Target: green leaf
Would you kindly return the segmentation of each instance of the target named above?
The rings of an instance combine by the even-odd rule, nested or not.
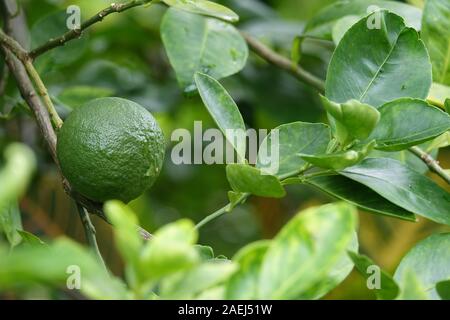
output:
[[[137,272],[140,252],[143,246],[143,241],[137,232],[138,228],[138,220],[134,212],[126,205],[120,201],[116,200],[106,201],[104,205],[104,211],[110,222],[115,226],[113,230],[115,243],[120,253],[124,260],[129,272]]]
[[[209,1],[201,0],[163,0],[164,3],[175,8],[193,13],[198,14],[209,16],[221,19],[227,21],[232,22],[236,22],[239,20],[239,16],[234,12],[228,8],[217,3]]]
[[[0,232],[4,232],[8,240],[12,247],[16,246],[22,240],[18,231],[22,229],[21,217],[17,202],[19,198],[24,194],[27,186],[35,169],[36,161],[34,154],[27,146],[17,143],[12,143],[4,151],[5,164],[0,171]]]
[[[433,75],[434,81],[446,85],[450,85],[450,4],[450,0],[427,0],[424,10],[422,25],[422,37],[428,49],[433,66]]]
[[[364,210],[375,213],[393,217],[409,221],[416,221],[415,215],[412,213],[396,205],[382,197],[377,193],[365,186],[343,176],[335,174],[328,175],[307,178],[305,182],[325,192],[334,197],[351,203],[359,207]]]
[[[450,256],[450,233],[441,233],[432,235],[414,246],[406,255],[402,260],[396,270],[394,277],[398,284],[408,284],[407,277],[407,271],[409,270],[416,274],[417,279],[423,286],[423,293],[427,298],[435,299],[439,298],[435,288],[436,283],[450,278],[450,270],[449,266]]]
[[[352,15],[348,15],[343,17],[336,22],[332,28],[332,39],[336,46],[337,46],[345,34],[355,23],[359,21],[361,17],[359,16]]]
[[[354,148],[350,150],[342,151],[330,154],[323,154],[315,155],[299,154],[300,157],[306,161],[320,168],[331,169],[336,170],[340,170],[345,168],[356,164],[362,161],[368,155],[375,145],[375,141],[371,141],[371,142],[365,145],[361,145]]]
[[[406,269],[403,276],[402,283],[400,283],[401,289],[400,295],[396,298],[399,300],[424,300],[428,299],[426,292],[425,294],[426,289],[420,280],[417,274],[411,269]]]
[[[326,81],[326,96],[329,100],[339,103],[343,103],[351,99],[355,99],[364,103],[377,107],[387,102],[401,97],[426,98],[432,81],[431,66],[426,48],[414,29],[406,27],[401,17],[389,12],[381,11],[362,19],[350,28],[337,47],[329,65]],[[368,29],[372,18],[380,18],[380,28]]]
[[[377,0],[346,0],[342,1],[338,1],[324,8],[314,17],[309,21],[305,29],[305,34],[311,36],[332,40],[333,27],[343,18],[350,16],[357,16],[361,18],[368,14],[368,10],[370,6],[376,6],[382,9],[386,9],[403,17],[407,26],[420,30],[422,13],[420,9],[406,4],[393,1]]]
[[[239,250],[233,258],[233,261],[239,265],[238,272],[234,273],[227,283],[226,290],[226,299],[236,300],[243,299],[258,299],[258,286],[261,268],[265,255],[271,242],[267,240],[262,240],[250,244]]]
[[[245,164],[228,164],[226,170],[227,178],[232,188],[235,192],[248,193],[258,196],[279,198],[284,197],[286,193],[278,178],[274,176],[266,174],[259,169]]]
[[[261,144],[258,155],[256,167],[260,168],[266,172],[279,176],[283,176],[292,174],[296,172],[304,166],[306,162],[298,156],[298,153],[305,153],[309,154],[326,153],[330,139],[330,129],[326,124],[298,122],[293,122],[276,127],[264,140]],[[270,166],[273,155],[272,150],[278,150],[278,155],[279,161],[278,170]]]
[[[89,251],[73,241],[66,238],[61,238],[50,244],[45,246],[19,246],[9,254],[5,254],[0,251],[0,286],[2,289],[7,288],[24,287],[22,286],[34,287],[36,283],[47,284],[52,284],[56,286],[65,287],[70,283],[73,284],[70,278],[76,278],[77,274],[80,278],[81,292],[88,297],[92,299],[123,299],[127,298],[126,286],[118,279],[107,273],[104,268]]]
[[[379,123],[375,130],[369,138],[369,140],[376,140],[377,143],[376,148],[381,150],[390,151],[397,151],[406,149],[432,139],[445,132],[450,129],[450,116],[446,113],[437,108],[430,105],[423,100],[406,98],[402,98],[388,103],[379,108],[381,114],[381,118]]]
[[[356,211],[353,206],[343,203],[337,203],[308,209],[294,217],[280,232],[273,240],[265,256],[259,280],[259,299],[300,299],[304,296],[310,296],[315,294],[309,290],[322,280],[333,268],[351,242],[356,225]]]
[[[21,214],[17,202],[10,202],[12,203],[5,205],[7,206],[0,207],[0,230],[3,230],[9,243],[10,243],[11,247],[15,247],[17,245],[22,241],[22,237],[20,236],[19,231],[22,230],[22,225]]]
[[[219,128],[223,133],[228,141],[236,151],[240,162],[244,162],[246,153],[246,133],[244,121],[235,102],[222,85],[215,79],[207,75],[196,72],[195,81],[204,104]]]
[[[340,257],[338,259],[330,269],[327,274],[305,293],[301,298],[309,300],[314,299],[318,299],[322,297],[328,293],[333,289],[339,285],[351,272],[353,270],[354,264],[348,256],[347,252],[342,252]],[[355,231],[353,234],[352,240],[346,250],[358,250],[358,237]]]
[[[198,235],[196,231],[193,223],[189,220],[184,219],[167,225],[158,230],[151,241],[146,244],[141,254],[141,266],[140,273],[145,279],[149,279],[155,281],[163,277],[191,268],[200,262],[200,256],[198,250],[194,245],[196,243]]]
[[[160,286],[160,297],[166,299],[193,299],[197,295],[206,290],[225,282],[236,270],[236,265],[230,261],[226,260],[215,260],[213,261],[205,262],[198,266],[188,271],[179,273],[163,279]]]
[[[330,101],[325,97],[321,96],[322,102],[327,112],[332,118],[332,127],[335,127],[336,137],[341,144],[345,146],[346,145],[355,139],[361,139],[367,139],[376,126],[380,118],[379,112],[373,107],[355,100],[350,100],[341,104]]]
[[[188,91],[194,91],[194,73],[199,72],[206,73],[216,79],[226,77],[236,73],[244,67],[248,56],[248,49],[245,41],[236,29],[231,25],[213,18],[209,18],[179,10],[171,7],[164,16],[161,25],[161,34],[164,45],[171,64],[175,70],[179,84]]]
[[[432,104],[439,107],[444,109],[445,107],[445,102],[449,97],[450,99],[450,86],[448,86],[434,82],[433,82],[431,86],[427,100],[428,101]]]
[[[71,87],[66,87],[59,93],[57,97],[59,101],[72,108],[78,107],[93,99],[111,96],[113,95],[114,91],[108,88],[87,86],[73,86]]]
[[[443,301],[444,300],[450,300],[450,280],[447,280],[439,282],[436,285],[436,290]]]
[[[380,280],[379,278],[380,289],[375,288],[373,290],[378,299],[383,300],[391,300],[396,298],[399,292],[399,288],[397,284],[392,277],[392,276],[383,270],[379,269],[380,271]],[[360,273],[366,280],[370,279],[371,275],[376,275],[371,273],[369,268],[376,265],[368,256],[357,254],[359,253],[349,251],[348,253],[354,264],[357,269]]]
[[[17,231],[21,237],[24,244],[31,245],[45,245],[45,244],[40,238],[33,234],[24,230],[17,230]]]
[[[68,65],[74,62],[80,58],[86,49],[88,42],[87,34],[83,34],[83,36],[68,42],[63,46],[57,47],[47,52],[37,59],[40,69],[51,69],[60,66]],[[65,9],[60,11],[54,12],[38,20],[31,28],[31,46],[33,49],[47,42],[51,38],[55,38],[60,36],[62,32],[68,31],[67,25],[68,17]]]
[[[368,158],[359,164],[341,171],[341,174],[370,188],[388,200],[401,207],[411,212],[422,216],[439,223],[450,225],[450,194],[441,188],[430,179],[403,165],[399,162],[395,160],[386,158]]]

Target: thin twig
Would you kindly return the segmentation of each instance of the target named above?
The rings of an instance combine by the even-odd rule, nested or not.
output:
[[[0,82],[0,96],[3,96],[5,92],[8,80],[9,72],[8,66],[4,65],[2,71],[1,69]]]
[[[313,87],[319,91],[319,92],[323,93],[325,89],[325,85],[323,80],[319,78],[298,66],[294,65],[290,60],[279,54],[255,38],[244,32],[240,32],[246,41],[252,51],[265,60],[270,63],[277,67],[286,71],[301,81]]]
[[[78,29],[73,29],[56,38],[50,40],[44,44],[31,51],[29,55],[33,60],[40,55],[58,46],[62,46],[69,41],[80,37],[83,31],[91,26],[96,23],[100,22],[107,16],[113,13],[119,13],[132,8],[146,4],[152,1],[149,0],[134,0],[124,3],[113,3],[108,7],[104,9],[99,12],[94,16],[82,23]]]
[[[95,228],[90,219],[88,211],[83,207],[79,204],[77,202],[77,207],[80,217],[80,219],[84,228],[86,239],[93,253],[94,253],[100,264],[107,270],[107,269],[100,251],[97,243],[96,236],[96,232]]]
[[[430,170],[438,175],[450,185],[450,175],[440,166],[438,161],[436,160],[430,155],[417,146],[413,146],[408,150],[415,155],[423,161],[430,169]]]

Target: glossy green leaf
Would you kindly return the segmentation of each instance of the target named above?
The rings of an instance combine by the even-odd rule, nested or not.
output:
[[[33,234],[24,230],[18,230],[19,235],[21,236],[22,240],[23,243],[29,245],[45,245],[45,244],[40,238]]]
[[[445,107],[445,101],[450,98],[450,86],[445,85],[434,82],[433,82],[429,92],[429,94],[427,98],[427,101],[434,105],[444,109]]]
[[[206,73],[216,79],[226,77],[236,73],[244,67],[248,56],[248,49],[244,40],[237,30],[231,25],[227,23],[213,18],[209,18],[179,10],[175,8],[170,8],[165,15],[161,24],[161,34],[164,45],[171,64],[175,70],[178,81],[182,88],[186,88],[186,92],[195,90],[194,81],[194,73],[199,72]]]
[[[450,4],[450,0],[427,0],[424,10],[423,17],[423,22],[422,37],[428,49],[433,66],[433,75],[434,81],[443,84],[450,85]]]
[[[312,287],[306,292],[304,294],[302,298],[307,300],[318,299],[324,296],[337,286],[343,281],[344,281],[354,268],[354,264],[348,256],[347,252],[342,252],[341,255],[327,273]],[[358,250],[358,237],[356,232],[354,232],[352,239],[346,250]]]
[[[450,194],[441,188],[431,180],[397,161],[392,159],[384,158],[368,158],[359,164],[341,171],[340,174],[360,183],[365,185],[393,203],[411,212],[422,216],[439,223],[450,225]]]
[[[222,85],[215,79],[205,74],[197,73],[195,76],[195,81],[204,104],[219,128],[223,133],[229,143],[233,146],[237,153],[240,162],[244,162],[246,151],[246,131],[243,119],[235,102]]]
[[[236,22],[239,20],[239,16],[234,12],[230,9],[217,3],[209,1],[203,0],[163,0],[163,2],[170,6],[193,13],[198,14],[209,16],[221,19],[227,21],[232,22]]]
[[[84,34],[82,35],[84,36],[66,43],[64,46],[57,47],[47,52],[37,59],[40,69],[49,70],[59,66],[64,66],[73,63],[81,57],[87,47],[88,41],[88,35]],[[67,25],[68,21],[68,16],[65,9],[60,11],[53,12],[37,21],[31,28],[31,47],[33,49],[47,42],[49,39],[59,37],[64,32],[68,31]]]
[[[351,242],[356,225],[356,211],[353,206],[343,203],[337,203],[308,209],[294,217],[280,232],[273,240],[265,256],[259,281],[259,299],[300,299],[304,296],[310,296],[315,294],[309,290],[324,278],[332,269]]]
[[[320,168],[331,169],[336,170],[340,170],[345,168],[356,164],[363,160],[368,155],[375,145],[375,140],[365,145],[358,146],[350,150],[335,152],[337,153],[327,154],[311,155],[303,154],[299,154],[300,157],[306,161]]]
[[[340,141],[342,145],[346,145],[355,139],[367,139],[376,126],[380,118],[379,112],[373,107],[355,100],[350,100],[344,103],[336,103],[329,100],[325,97],[321,96],[322,103],[330,116],[332,117],[331,122],[333,126],[336,130],[335,131],[336,138]]]
[[[261,269],[265,254],[269,247],[271,241],[264,240],[252,243],[239,250],[233,259],[233,260],[239,267],[236,273],[234,273],[227,283],[226,290],[226,298],[234,300],[245,299],[258,299],[258,286]]]
[[[87,297],[94,299],[127,299],[126,287],[121,280],[107,273],[103,267],[89,251],[73,241],[66,238],[61,238],[50,244],[45,246],[20,246],[10,253],[4,255],[0,250],[0,286],[2,289],[7,288],[12,288],[25,285],[35,285],[36,283],[47,284],[52,284],[56,286],[65,287],[69,284],[74,285],[74,280],[78,275],[80,277],[81,292]]]
[[[402,260],[396,270],[394,277],[398,284],[408,284],[406,272],[409,270],[416,274],[417,280],[423,285],[423,293],[427,298],[435,299],[439,299],[435,286],[438,282],[450,279],[450,270],[449,266],[450,256],[450,233],[441,233],[432,235],[414,246],[406,255]]]
[[[403,278],[401,280],[402,282],[400,283],[401,289],[400,295],[396,298],[399,300],[427,300],[428,298],[426,293],[426,289],[423,284],[420,280],[419,276],[411,269],[405,270]]]
[[[7,206],[0,207],[0,230],[3,230],[4,234],[5,234],[8,241],[12,247],[16,246],[22,241],[22,237],[20,236],[19,231],[22,230],[22,223],[20,211],[17,202],[10,202],[12,203],[5,205]]]
[[[230,276],[236,271],[237,267],[233,262],[226,260],[217,260],[213,261],[205,262],[198,266],[188,271],[179,273],[163,279],[160,286],[160,297],[166,299],[192,299],[203,291],[214,287],[227,281]]]
[[[17,201],[23,195],[35,169],[36,161],[34,154],[27,146],[17,143],[12,143],[4,150],[4,156],[5,162],[0,171],[0,232],[4,232],[11,246],[15,246],[20,243],[22,239],[18,231],[22,230],[22,226],[20,213]]]
[[[361,17],[359,16],[352,15],[348,15],[343,17],[336,22],[332,28],[332,39],[336,46],[337,45],[338,45],[341,40],[346,32],[357,22],[359,21]]]
[[[142,251],[140,258],[141,267],[139,272],[144,278],[154,281],[163,277],[182,271],[190,269],[200,262],[200,256],[198,251],[194,245],[196,243],[198,235],[194,225],[190,220],[179,220],[179,221],[166,225],[160,229],[154,234],[154,238],[146,244]]]
[[[338,1],[322,9],[316,16],[311,19],[305,29],[305,34],[308,35],[325,39],[332,40],[333,27],[344,17],[353,16],[357,16],[361,18],[368,14],[368,10],[371,6],[375,6],[381,9],[386,9],[399,15],[405,19],[406,25],[414,28],[420,31],[422,13],[420,9],[406,4],[394,1],[374,0],[345,0],[343,1]]]
[[[436,290],[442,300],[450,300],[450,280],[446,280],[444,281],[438,282],[436,285]]]
[[[137,272],[140,252],[143,246],[143,241],[137,232],[138,220],[133,211],[126,205],[120,201],[116,200],[106,201],[104,205],[104,211],[109,220],[115,227],[113,230],[115,243],[121,255],[124,259],[129,272]]]
[[[412,213],[396,205],[382,197],[377,193],[365,186],[343,176],[335,174],[312,177],[305,180],[306,183],[315,187],[327,193],[332,196],[353,204],[364,210],[375,213],[410,221],[416,221],[415,215]]]
[[[432,81],[431,66],[427,51],[416,30],[406,27],[401,17],[386,11],[381,11],[364,18],[350,28],[337,47],[329,65],[326,82],[326,96],[329,100],[340,103],[353,99],[378,107],[387,102],[401,97],[426,98]],[[380,28],[368,28],[371,23],[371,19],[380,19]]]
[[[235,192],[248,193],[258,196],[279,198],[284,197],[286,193],[278,178],[274,176],[266,174],[259,169],[245,164],[228,164],[226,170],[227,178],[232,188]]]
[[[383,300],[391,300],[396,298],[399,292],[399,288],[397,284],[394,280],[391,275],[384,271],[385,270],[378,269],[380,272],[380,280],[379,278],[380,289],[375,288],[373,290],[378,299]],[[369,272],[371,267],[376,265],[368,256],[357,254],[359,253],[349,251],[348,253],[354,264],[356,268],[360,273],[366,280],[370,278],[370,276],[374,275],[373,272]]]
[[[368,140],[376,140],[377,143],[376,148],[381,150],[390,151],[399,151],[432,139],[436,137],[450,129],[450,116],[446,113],[439,109],[430,105],[423,100],[406,98],[402,98],[385,104],[379,108],[381,115],[380,122]]]
[[[274,129],[265,139],[261,144],[258,155],[256,166],[269,173],[280,176],[283,176],[295,173],[307,163],[302,158],[298,156],[298,153],[314,154],[326,152],[331,136],[329,127],[323,124],[316,123],[294,122],[292,123],[284,124]],[[279,162],[278,166],[278,170],[270,167],[272,156],[272,149],[278,150],[278,156]]]

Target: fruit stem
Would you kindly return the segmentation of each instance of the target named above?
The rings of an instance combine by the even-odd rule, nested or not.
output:
[[[106,266],[98,246],[96,238],[96,232],[95,228],[90,219],[89,213],[84,207],[77,203],[77,207],[80,217],[82,224],[84,228],[86,239],[91,249],[91,250],[95,255],[98,261],[103,267],[106,271],[107,270]]]

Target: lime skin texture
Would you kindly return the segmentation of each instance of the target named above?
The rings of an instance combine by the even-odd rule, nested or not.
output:
[[[157,122],[150,112],[136,103],[120,98],[111,97],[95,99],[76,109],[69,115],[58,133],[57,153],[61,169],[63,174],[71,184],[73,189],[93,201],[102,202],[112,199],[117,199],[126,203],[138,197],[155,182],[161,170],[164,158],[165,147],[164,136]]]

